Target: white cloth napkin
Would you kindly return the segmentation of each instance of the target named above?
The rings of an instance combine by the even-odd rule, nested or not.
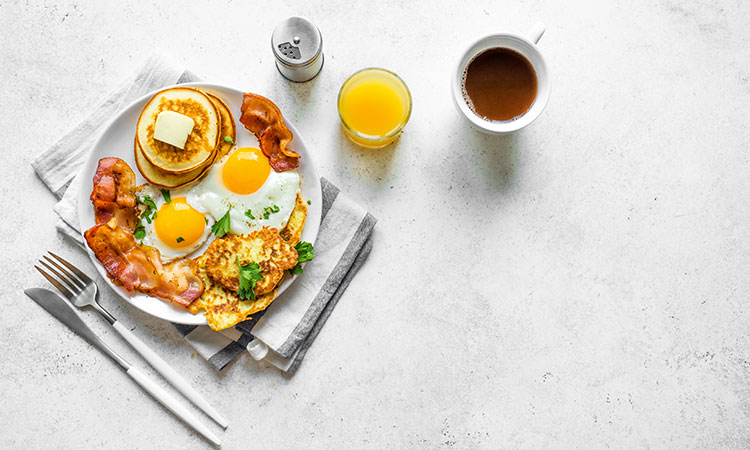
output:
[[[314,251],[316,256],[313,263],[306,265],[304,274],[265,311],[257,314],[235,327],[218,333],[205,326],[189,326],[173,324],[200,354],[217,370],[221,370],[246,350],[257,360],[265,360],[288,374],[295,372],[305,353],[372,247],[372,232],[376,219],[342,194],[336,187],[325,179],[321,179],[323,194],[323,217]],[[200,80],[195,75],[160,55],[150,56],[136,74],[122,83],[112,92],[78,125],[35,159],[32,164],[37,174],[60,200],[53,208],[60,218],[55,228],[80,246],[84,245],[78,220],[77,188],[78,184],[76,178],[96,139],[115,114],[141,96],[166,86]]]

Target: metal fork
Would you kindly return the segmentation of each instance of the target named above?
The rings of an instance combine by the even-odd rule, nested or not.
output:
[[[79,308],[91,306],[103,316],[124,339],[171,384],[186,397],[225,429],[229,423],[212,407],[208,403],[199,392],[195,389],[165,361],[101,306],[98,301],[98,287],[92,279],[73,265],[56,254],[49,252],[53,259],[44,254],[44,259],[38,262],[48,270],[33,266],[74,305]],[[49,273],[50,272],[66,284],[64,285]]]

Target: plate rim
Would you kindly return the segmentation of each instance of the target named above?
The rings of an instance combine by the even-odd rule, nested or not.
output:
[[[125,302],[149,315],[166,321],[188,325],[208,325],[203,312],[194,314],[184,311],[187,315],[185,320],[163,317],[138,303],[121,287],[114,284],[109,278],[105,269],[85,242],[84,234],[86,230],[83,225],[84,207],[90,207],[90,202],[80,202],[89,197],[87,185],[90,181],[90,177],[86,177],[84,173],[91,164],[95,171],[96,163],[91,162],[107,156],[97,156],[96,149],[100,148],[104,139],[122,118],[140,103],[144,103],[158,92],[175,87],[184,87],[189,86],[228,91],[241,96],[245,91],[226,85],[208,82],[197,81],[187,83],[173,84],[156,89],[139,97],[120,110],[113,118],[108,121],[96,138],[78,173],[78,217],[80,232],[86,252],[97,271],[113,291]],[[311,244],[315,244],[322,219],[322,185],[319,173],[312,154],[298,129],[287,118],[283,116],[284,123],[294,135],[294,140],[304,149],[305,163],[309,167],[314,179],[312,185],[319,195],[319,200],[312,205],[313,212],[317,212],[318,219],[313,222],[308,221],[310,217],[309,210],[305,223],[305,230],[311,237]],[[278,287],[277,298],[299,278],[305,275],[301,274],[287,279]],[[164,300],[141,293],[143,295],[157,301],[179,308]],[[232,111],[237,129],[240,115]],[[136,176],[140,175],[135,168]]]

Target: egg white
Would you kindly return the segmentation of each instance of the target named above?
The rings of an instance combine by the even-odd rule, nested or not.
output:
[[[300,188],[300,174],[295,170],[280,172],[271,169],[265,183],[255,192],[245,195],[237,194],[229,190],[223,183],[222,171],[229,154],[210,169],[206,177],[188,192],[188,199],[193,198],[198,205],[210,214],[217,222],[229,209],[230,221],[229,232],[236,235],[248,234],[265,226],[281,229],[285,226],[295,206],[296,198]],[[266,208],[272,208],[278,206],[278,212],[268,214],[266,219],[264,213]],[[253,219],[245,214],[250,209]]]
[[[160,252],[163,261],[169,261],[186,256],[199,248],[209,237],[211,233],[211,227],[215,221],[210,215],[206,214],[207,221],[204,231],[200,238],[194,243],[187,247],[175,248],[162,241],[156,232],[154,220],[149,223],[144,219],[140,221],[145,226],[146,235],[142,241],[143,244],[157,248]],[[165,201],[160,189],[152,185],[145,185],[137,194],[140,198],[145,195],[149,195],[156,205],[158,216],[158,211],[165,202]],[[201,208],[200,204],[195,197],[190,196],[187,189],[182,189],[178,190],[170,190],[170,198],[185,196],[188,204],[198,211],[204,213],[208,212]]]

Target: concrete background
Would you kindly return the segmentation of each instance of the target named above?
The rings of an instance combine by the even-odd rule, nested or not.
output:
[[[291,380],[245,355],[221,373],[214,372],[171,327],[106,294],[104,305],[205,392],[231,421],[223,448],[283,448],[742,449],[750,447],[750,414],[749,193],[750,5],[741,1],[587,1],[568,4],[553,1],[351,2],[194,2],[187,6],[158,2],[75,2],[51,3],[0,1],[0,99],[2,252],[0,395],[0,448],[205,448],[210,446],[147,396],[121,370],[35,306],[20,290],[46,284],[30,265],[47,249],[57,250],[91,270],[90,262],[54,232],[53,197],[32,172],[30,160],[64,133],[155,48],[162,49],[206,79],[267,95],[292,119],[314,149],[320,171],[379,217],[376,247]],[[525,32],[539,19],[549,25],[540,45],[552,72],[552,95],[545,113],[527,129],[509,137],[489,137],[471,130],[452,108],[448,82],[456,59],[471,40],[498,30]],[[349,73],[366,66],[383,66],[402,75],[414,95],[414,113],[399,143],[379,151],[352,146],[339,131],[335,103],[338,88]],[[318,79],[299,86],[277,75],[268,43],[274,24],[291,15],[306,15],[322,29],[326,62]],[[146,364],[91,312],[84,319],[129,360]]]

